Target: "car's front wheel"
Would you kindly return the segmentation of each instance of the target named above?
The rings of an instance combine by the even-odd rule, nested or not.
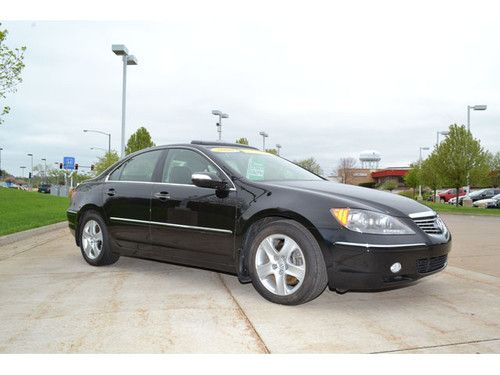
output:
[[[108,232],[104,221],[98,213],[93,211],[87,211],[82,218],[80,226],[79,236],[79,241],[82,254],[86,262],[94,266],[99,266],[113,264],[119,259],[119,255],[112,252],[111,249]]]
[[[288,305],[298,305],[309,301],[320,295],[327,285],[327,272],[323,256],[318,243],[312,234],[303,226],[299,223],[291,220],[278,220],[268,224],[261,229],[251,241],[249,270],[253,285],[260,294],[271,302]]]

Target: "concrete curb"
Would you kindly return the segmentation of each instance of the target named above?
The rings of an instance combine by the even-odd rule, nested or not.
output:
[[[57,223],[36,228],[7,235],[0,237],[0,246],[6,245],[11,243],[29,238],[33,236],[42,234],[59,229],[66,228],[68,225],[67,221],[62,221],[64,222]]]

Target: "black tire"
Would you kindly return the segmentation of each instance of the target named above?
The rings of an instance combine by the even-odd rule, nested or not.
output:
[[[117,262],[120,256],[118,254],[111,252],[111,246],[108,231],[106,225],[104,221],[99,213],[95,211],[90,210],[84,213],[80,221],[79,230],[79,240],[81,252],[83,257],[87,263],[93,266],[103,266],[113,264]],[[83,242],[84,242],[82,237],[85,224],[92,220],[98,223],[99,226],[102,233],[102,248],[99,255],[95,259],[91,259],[85,252]]]
[[[274,303],[286,305],[297,305],[305,303],[312,300],[320,295],[326,287],[328,282],[326,266],[322,252],[318,243],[314,236],[301,224],[292,220],[280,219],[263,225],[257,231],[253,238],[250,239],[249,262],[248,267],[251,279],[256,290],[266,299]],[[296,242],[300,248],[304,256],[305,266],[305,275],[303,281],[296,291],[288,295],[282,295],[276,294],[266,288],[257,274],[256,263],[257,250],[262,241],[269,236],[275,234],[286,235]]]

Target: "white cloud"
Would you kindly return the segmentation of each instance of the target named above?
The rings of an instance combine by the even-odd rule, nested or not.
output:
[[[467,104],[488,104],[488,111],[472,113],[472,131],[491,152],[500,150],[498,126],[500,119],[500,51],[497,38],[500,33],[500,26],[489,4],[473,6],[457,3],[364,2],[349,2],[333,4],[313,2],[306,7],[287,3],[242,8],[228,3],[223,7],[210,3],[193,12],[188,5],[172,5],[162,22],[35,22],[3,22],[9,30],[8,44],[28,46],[23,83],[16,94],[8,97],[12,112],[0,128],[0,145],[4,148],[1,166],[20,174],[19,166],[26,164],[25,152],[33,152],[36,157],[56,161],[72,153],[81,164],[89,164],[98,154],[89,147],[106,147],[107,139],[103,136],[82,133],[84,128],[99,129],[113,133],[112,148],[119,149],[121,114],[121,61],[111,53],[111,43],[125,43],[140,63],[128,69],[127,135],[143,124],[148,128],[157,144],[187,142],[193,139],[217,139],[215,119],[209,112],[218,107],[231,115],[223,127],[223,137],[231,142],[241,136],[247,137],[253,145],[260,146],[259,130],[269,132],[268,146],[281,143],[283,156],[293,159],[316,156],[325,171],[331,171],[339,158],[367,149],[378,149],[382,154],[382,165],[404,165],[418,158],[418,146],[433,146],[437,132],[454,122],[465,123]]]

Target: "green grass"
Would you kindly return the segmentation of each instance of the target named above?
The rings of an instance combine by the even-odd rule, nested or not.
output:
[[[69,199],[65,197],[59,197],[51,195],[6,188],[0,188],[0,236],[47,225],[59,222],[66,220],[66,210],[69,205]]]
[[[488,209],[473,207],[465,207],[446,204],[442,203],[422,202],[423,203],[437,212],[442,213],[468,214],[481,215],[495,215],[500,216],[500,209]]]

